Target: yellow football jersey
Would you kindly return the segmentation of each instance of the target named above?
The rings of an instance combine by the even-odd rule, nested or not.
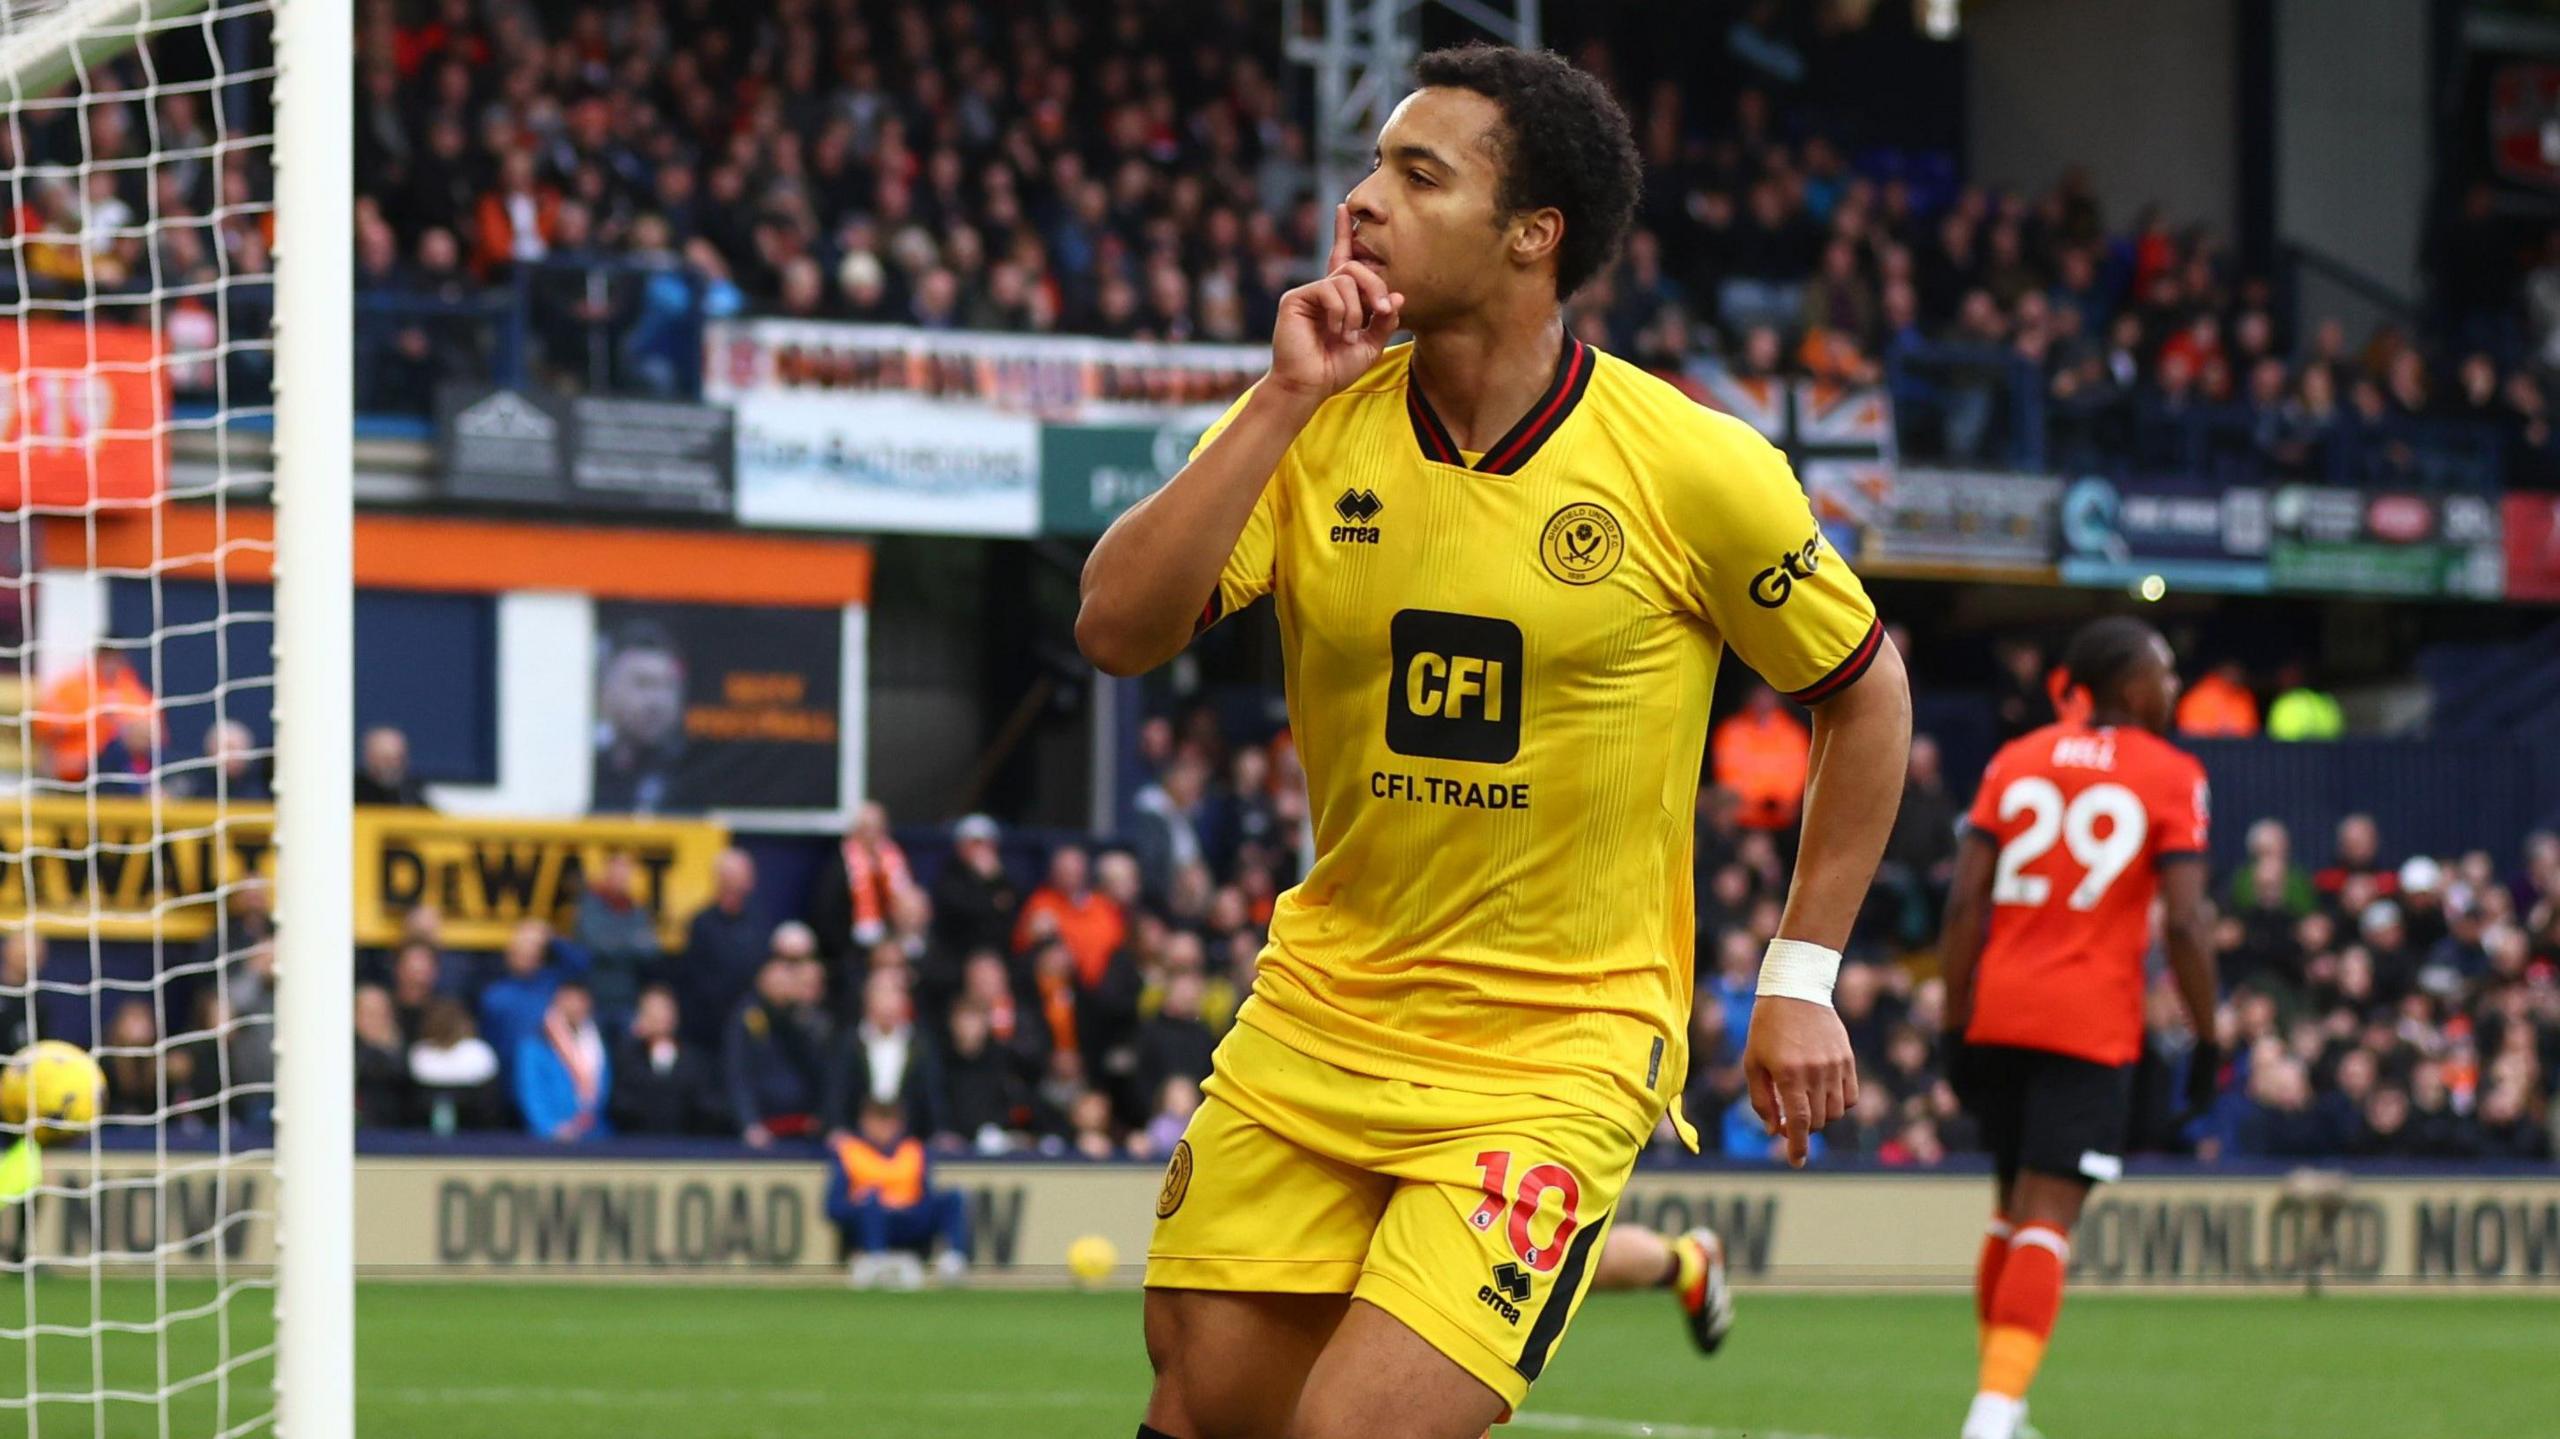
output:
[[[1462,455],[1409,376],[1410,346],[1391,347],[1364,377],[1327,401],[1286,452],[1225,567],[1203,625],[1270,593],[1282,628],[1288,716],[1307,777],[1317,859],[1303,882],[1280,897],[1243,1022],[1346,1070],[1481,1092],[1565,1097],[1646,1136],[1685,1081],[1693,970],[1692,822],[1716,665],[1728,642],[1777,689],[1810,703],[1860,676],[1883,641],[1870,598],[1822,536],[1783,455],[1755,432],[1630,365],[1568,338],[1547,393],[1483,455]]]

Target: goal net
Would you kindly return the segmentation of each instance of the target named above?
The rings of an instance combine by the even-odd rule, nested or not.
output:
[[[0,1110],[0,1433],[38,1438],[350,1433],[346,847],[348,766],[347,285],[349,6],[329,0],[0,0],[0,560],[0,1037],[10,1061]]]

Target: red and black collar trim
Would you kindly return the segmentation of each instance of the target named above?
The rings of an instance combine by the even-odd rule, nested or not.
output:
[[[1464,461],[1453,439],[1423,399],[1419,388],[1409,377],[1406,388],[1408,412],[1419,444],[1425,456],[1433,461],[1453,465],[1463,465]]]
[[[1562,425],[1588,388],[1597,357],[1589,346],[1568,335],[1549,386],[1510,431],[1488,447],[1474,468],[1487,474],[1516,473]],[[1427,459],[1451,465],[1465,465],[1460,449],[1407,370],[1407,409],[1419,447]]]

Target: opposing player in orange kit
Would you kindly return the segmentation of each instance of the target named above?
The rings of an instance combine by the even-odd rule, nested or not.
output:
[[[1942,936],[1951,1078],[1962,1101],[1980,1122],[1996,1168],[1995,1208],[1977,1270],[1979,1385],[1961,1439],[2020,1439],[2027,1395],[2059,1313],[2073,1227],[2092,1184],[2117,1178],[2131,1118],[2132,1071],[2143,1045],[2145,973],[2155,895],[2164,902],[2166,947],[2199,1042],[2189,1068],[2190,1095],[2210,1083],[2219,1061],[2213,1046],[2216,982],[2205,897],[2208,788],[2201,762],[2165,740],[2179,688],[2170,647],[2154,628],[2135,619],[2111,616],[2083,627],[2063,657],[2066,709],[2086,714],[2038,729],[2004,746],[1987,768],[1968,819]]]

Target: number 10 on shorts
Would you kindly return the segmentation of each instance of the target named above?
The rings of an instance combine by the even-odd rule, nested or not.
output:
[[[1516,1192],[1510,1182],[1514,1156],[1510,1151],[1485,1151],[1475,1157],[1485,1198],[1469,1218],[1473,1227],[1488,1234],[1507,1212],[1506,1234],[1515,1257],[1537,1274],[1551,1272],[1559,1263],[1578,1224],[1579,1183],[1569,1171],[1555,1163],[1544,1162],[1533,1165],[1520,1175]],[[1561,1200],[1561,1216],[1553,1233],[1542,1246],[1533,1240],[1532,1227],[1547,1193],[1554,1191]]]

